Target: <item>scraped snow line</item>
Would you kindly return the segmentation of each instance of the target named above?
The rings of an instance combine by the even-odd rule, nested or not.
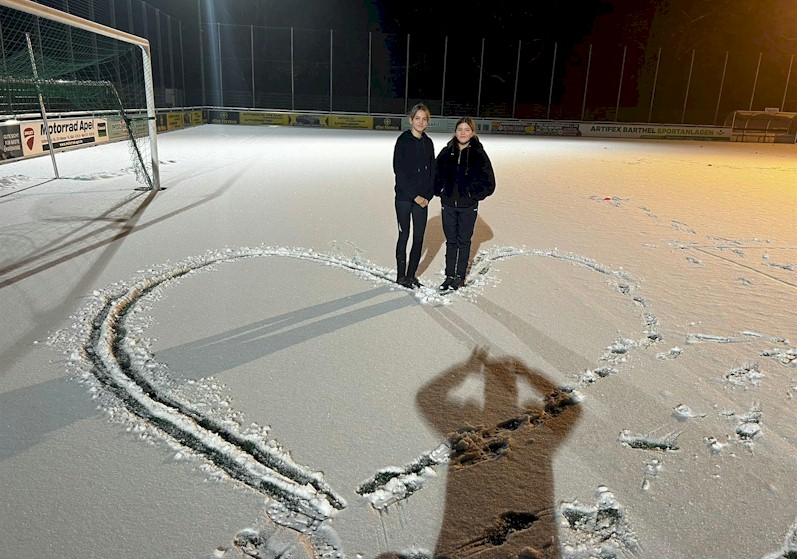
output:
[[[322,474],[295,463],[277,441],[266,440],[263,434],[242,432],[235,420],[213,418],[154,379],[136,351],[142,348],[130,343],[127,320],[141,300],[162,286],[193,272],[210,269],[217,264],[255,257],[288,257],[341,268],[369,281],[393,285],[394,270],[377,266],[356,256],[332,255],[301,248],[269,247],[250,248],[244,247],[212,251],[172,265],[154,266],[141,271],[138,279],[118,283],[94,294],[94,304],[81,316],[89,336],[81,342],[88,377],[95,379],[119,400],[124,409],[184,447],[190,448],[224,473],[274,500],[268,515],[277,523],[304,533],[315,533],[315,548],[328,547],[335,555],[341,551],[333,531],[321,538],[321,527],[339,510],[346,508],[346,500],[325,483]],[[636,282],[631,276],[584,257],[547,250],[507,247],[493,247],[479,253],[473,262],[468,287],[454,294],[439,294],[435,288],[425,287],[411,292],[421,304],[451,304],[455,299],[474,300],[490,282],[491,263],[518,256],[528,255],[558,259],[610,276],[617,290],[645,307],[645,301],[632,294]],[[451,450],[445,443],[403,468],[385,468],[357,490],[377,510],[382,511],[423,488],[434,475],[434,467],[447,462]],[[654,330],[658,322],[654,315],[643,311],[643,340],[627,340],[627,350],[646,347],[661,340]],[[592,384],[597,378],[584,378],[588,371],[577,380],[576,387]],[[613,354],[600,358],[616,365],[625,357]]]
[[[147,380],[143,372],[130,365],[134,361],[122,342],[125,335],[124,318],[142,297],[159,285],[215,263],[256,255],[287,255],[281,251],[258,250],[253,252],[245,249],[212,255],[185,263],[157,276],[144,278],[121,294],[108,300],[102,312],[94,319],[89,343],[85,348],[94,366],[92,372],[97,379],[119,397],[130,412],[161,429],[182,444],[199,452],[235,479],[286,504],[290,509],[320,521],[330,517],[335,509],[346,508],[345,500],[324,482],[320,473],[310,471],[292,461],[287,453],[278,448],[267,446],[255,436],[243,435],[230,427],[205,416],[191,405],[174,398]]]

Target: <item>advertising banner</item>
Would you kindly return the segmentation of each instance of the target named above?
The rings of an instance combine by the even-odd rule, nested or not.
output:
[[[383,130],[398,131],[402,129],[402,121],[407,119],[392,117],[372,117],[372,121],[373,129],[378,130]]]
[[[245,125],[281,125],[285,126],[290,125],[292,116],[294,117],[297,115],[292,115],[288,113],[272,113],[250,112],[242,112],[240,115],[240,124]]]
[[[199,125],[203,124],[203,114],[201,110],[196,110],[185,113],[188,117],[189,115],[191,125]]]
[[[85,118],[87,119],[54,120],[47,123],[54,149],[61,149],[91,143],[108,141],[107,127],[105,119]],[[22,140],[23,156],[36,155],[50,150],[44,123],[40,120],[20,125]]]
[[[328,116],[315,115],[311,114],[293,114],[290,119],[290,124],[294,126],[311,127],[328,127]]]
[[[582,135],[579,127],[579,123],[573,122],[549,122],[534,122],[532,126],[532,134],[536,136],[566,136],[570,137]]]
[[[156,116],[156,128],[157,132],[165,132],[168,130],[168,126],[167,115],[164,113],[157,113]]]
[[[429,125],[426,131],[429,133],[453,133],[455,129],[456,118],[437,118],[433,117],[429,122]],[[402,129],[406,130],[411,128],[408,118],[404,118],[402,122]]]
[[[431,133],[447,133],[454,134],[456,123],[460,117],[452,118],[447,117],[443,118],[433,117],[429,122],[426,132]],[[474,119],[475,131],[480,134],[491,133],[492,120],[483,119]],[[408,118],[404,118],[402,122],[402,129],[406,130],[411,128]]]
[[[580,136],[579,123],[565,122],[539,121],[492,121],[492,132],[496,134],[512,134],[542,136]]]
[[[332,115],[328,117],[327,123],[330,128],[343,129],[373,129],[373,117],[361,116],[350,116]]]
[[[19,158],[23,156],[20,126],[18,125],[4,125],[0,126],[0,161],[4,161]]]
[[[121,118],[109,118],[107,121],[107,128],[108,138],[110,141],[127,140],[129,137],[127,128],[124,122]],[[148,120],[132,120],[131,124],[135,138],[148,136]]]
[[[238,111],[212,110],[208,110],[208,121],[213,124],[240,124],[240,115]]]
[[[492,121],[492,133],[499,134],[505,134],[520,135],[533,134],[534,127],[533,123],[514,121]]]
[[[726,128],[702,126],[677,125],[627,124],[614,123],[608,124],[585,123],[579,126],[583,136],[652,139],[685,139],[694,140],[731,141],[731,128]]]
[[[172,130],[179,129],[183,128],[184,123],[183,120],[183,113],[167,113],[167,130]]]

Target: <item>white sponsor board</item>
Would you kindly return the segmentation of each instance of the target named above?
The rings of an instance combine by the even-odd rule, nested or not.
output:
[[[48,121],[50,136],[54,149],[64,149],[91,143],[104,142],[108,141],[108,128],[106,119],[84,118],[82,119],[61,119]],[[23,156],[39,155],[50,150],[44,121],[32,121],[20,124],[20,130],[22,137]]]
[[[458,118],[438,117],[433,116],[430,120],[426,132],[445,133],[454,133],[456,124]],[[492,120],[478,119],[474,119],[474,123],[476,127],[476,132],[480,134],[491,132],[492,124]],[[407,130],[412,128],[408,118],[405,117],[402,121],[402,130]]]
[[[676,125],[635,124],[613,123],[583,123],[578,126],[582,136],[632,138],[657,139],[679,139],[731,141],[731,128],[703,126]]]

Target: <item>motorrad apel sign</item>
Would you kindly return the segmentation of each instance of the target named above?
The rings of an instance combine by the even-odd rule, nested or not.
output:
[[[48,121],[47,125],[42,121],[37,121],[21,124],[20,129],[22,140],[22,148],[24,156],[36,155],[50,150],[50,140],[54,149],[62,149],[85,144],[108,141],[107,123],[105,119],[85,118],[87,119],[53,120]],[[49,129],[49,141],[47,133]]]

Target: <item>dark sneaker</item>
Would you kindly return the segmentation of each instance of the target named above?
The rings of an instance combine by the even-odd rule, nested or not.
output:
[[[420,288],[424,286],[421,283],[416,277],[411,277],[413,278],[409,278],[408,277],[410,286],[414,288]]]
[[[455,278],[452,276],[448,276],[443,283],[443,284],[440,285],[439,290],[442,291],[450,290],[453,283]]]
[[[408,288],[412,287],[411,280],[412,279],[405,276],[404,277],[398,278],[396,281],[397,284],[403,287]]]
[[[454,276],[450,285],[449,289],[453,290],[457,290],[464,285],[464,283],[463,279],[459,276]]]

